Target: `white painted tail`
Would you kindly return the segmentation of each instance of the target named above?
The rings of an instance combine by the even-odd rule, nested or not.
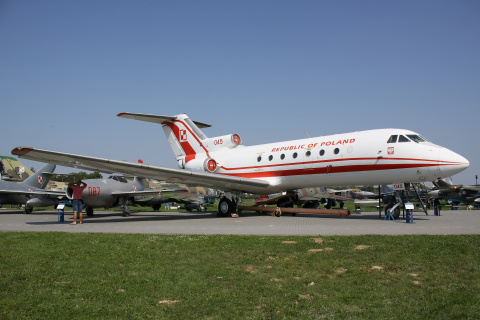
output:
[[[209,172],[214,172],[216,168],[216,162],[211,158],[210,153],[217,150],[235,148],[241,144],[241,137],[237,134],[232,134],[213,138],[209,138],[202,132],[200,128],[210,127],[210,125],[192,120],[185,114],[173,116],[169,116],[129,113],[121,113],[117,116],[126,118],[157,123],[162,124],[164,132],[173,151],[180,168],[200,169]]]

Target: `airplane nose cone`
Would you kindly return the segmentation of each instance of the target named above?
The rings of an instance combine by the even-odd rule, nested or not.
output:
[[[462,171],[468,168],[470,164],[468,160],[462,156],[450,150],[445,148],[441,148],[439,155],[439,168],[443,178],[449,177]]]

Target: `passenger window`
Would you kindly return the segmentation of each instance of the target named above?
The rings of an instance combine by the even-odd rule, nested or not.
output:
[[[258,155],[257,162],[261,162],[262,158],[263,157],[259,156]]]
[[[325,150],[323,148],[322,151],[321,149],[319,153],[321,157],[322,156],[325,154]]]
[[[410,140],[404,136],[402,135],[400,135],[398,140],[399,144],[401,142],[410,142]]]
[[[387,142],[388,143],[396,143],[397,141],[397,139],[398,135],[392,135]]]
[[[339,148],[335,148],[334,150],[334,154],[338,154],[339,152]]]
[[[285,158],[285,154],[282,154],[280,158],[282,159],[280,160],[284,160]]]
[[[293,157],[294,159],[297,158],[298,154],[295,152],[294,154],[293,152]]]
[[[305,154],[306,157],[310,157],[311,153],[310,149],[309,152],[308,150]]]
[[[273,155],[270,155],[268,159],[270,160],[268,161],[272,161],[273,159]]]

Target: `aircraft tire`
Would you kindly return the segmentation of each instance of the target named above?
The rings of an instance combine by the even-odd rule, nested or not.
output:
[[[92,215],[93,217],[93,208],[91,207],[86,207],[86,210],[87,216],[91,217]]]
[[[319,208],[320,202],[318,201],[310,200],[306,202],[303,206],[303,208],[319,209],[317,208]]]
[[[226,198],[222,198],[219,203],[218,208],[218,216],[225,217],[236,211],[236,204]]]
[[[33,212],[33,208],[25,208],[25,213],[27,214],[31,214]]]
[[[393,218],[396,220],[400,217],[400,208],[398,207],[396,208],[395,209],[392,213],[391,212]],[[387,214],[388,210],[389,210],[395,205],[393,204],[389,204],[385,209],[385,217]]]

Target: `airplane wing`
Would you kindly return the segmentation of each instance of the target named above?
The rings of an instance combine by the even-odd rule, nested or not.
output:
[[[107,173],[122,173],[129,174],[141,177],[145,177],[172,182],[178,182],[190,185],[201,185],[218,189],[242,191],[248,191],[251,187],[262,188],[269,186],[268,182],[262,180],[228,176],[224,175],[193,172],[188,170],[172,169],[147,165],[143,164],[126,162],[65,153],[38,149],[29,147],[18,147],[13,149],[11,153],[21,158],[64,166],[93,171],[97,171]]]
[[[464,189],[474,191],[480,192],[480,186],[476,186],[470,185],[472,186],[464,186]]]
[[[157,190],[152,189],[152,190],[133,191],[123,192],[112,192],[112,195],[119,196],[140,196],[157,195],[163,192],[174,192],[179,191],[179,189],[171,190]]]
[[[18,190],[0,189],[0,194],[24,195],[28,195],[49,196],[64,196],[66,195],[65,191],[59,190],[41,190],[35,191],[31,190]]]
[[[342,196],[334,194],[335,193],[328,193],[326,194],[318,194],[310,196],[303,197],[299,200],[306,201],[317,201],[323,198],[328,199],[332,199],[342,201],[352,201],[355,199],[351,198]]]
[[[279,199],[280,199],[295,195],[292,193],[288,193],[284,194],[279,194],[274,197],[270,198],[266,198],[258,199],[255,200],[255,205],[265,205],[276,204]]]

